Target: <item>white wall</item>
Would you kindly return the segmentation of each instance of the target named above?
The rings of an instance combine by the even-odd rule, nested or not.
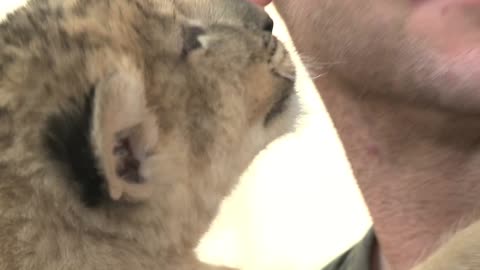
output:
[[[301,95],[307,114],[300,121],[298,131],[275,142],[266,150],[262,152],[243,178],[241,184],[225,202],[222,210],[209,233],[205,237],[199,248],[199,256],[207,261],[239,266],[254,270],[317,270],[324,264],[361,238],[371,223],[364,205],[354,181],[343,151],[329,118],[312,84],[296,57],[300,69],[297,87]],[[266,8],[276,22],[274,33],[292,49],[285,27],[272,6]],[[0,0],[0,20],[8,12],[23,4],[26,0]],[[317,70],[315,76],[321,76],[321,71]],[[315,63],[309,63],[313,68]]]

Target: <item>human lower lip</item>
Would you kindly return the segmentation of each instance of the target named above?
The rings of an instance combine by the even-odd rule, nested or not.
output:
[[[271,0],[248,0],[256,4],[263,6],[265,6],[271,3],[273,1]]]

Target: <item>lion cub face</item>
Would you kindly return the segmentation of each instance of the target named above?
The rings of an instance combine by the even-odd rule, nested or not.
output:
[[[122,197],[141,200],[151,196],[165,198],[165,186],[185,184],[200,193],[210,188],[219,194],[225,195],[257,153],[273,140],[291,130],[296,112],[296,97],[294,91],[294,72],[293,65],[284,47],[269,32],[255,31],[229,25],[212,25],[208,26],[181,24],[176,21],[166,28],[166,32],[158,32],[158,39],[168,37],[171,47],[152,50],[146,58],[144,89],[145,109],[138,117],[144,121],[134,122],[133,129],[116,131],[124,134],[116,138],[108,149],[113,155],[105,154],[101,160],[113,160],[106,162],[108,178],[108,163],[112,164],[110,178],[110,195],[115,199]],[[118,114],[111,117],[124,119]],[[112,185],[117,185],[118,189],[112,189]]]
[[[22,87],[43,95],[50,95],[49,104],[38,103],[45,111],[46,125],[39,127],[44,131],[47,150],[71,172],[67,177],[77,180],[91,204],[97,204],[105,194],[114,201],[124,199],[128,201],[166,201],[206,193],[220,197],[226,194],[258,152],[271,142],[292,128],[296,112],[296,96],[294,92],[294,68],[289,56],[282,44],[271,35],[272,22],[264,12],[243,0],[150,1],[146,0],[116,1],[74,1],[36,0],[26,9],[9,18],[13,27],[24,27],[24,21],[37,20],[47,32],[29,31],[36,46],[25,44],[26,65],[30,66],[33,80],[26,81]],[[17,122],[28,123],[28,119],[15,118]],[[177,194],[171,190],[180,190],[186,194]],[[48,84],[49,89],[38,88]]]
[[[243,0],[32,0],[27,6],[10,15],[0,26],[0,147],[2,151],[0,185],[0,211],[3,233],[0,237],[19,254],[30,254],[19,258],[0,248],[0,257],[18,261],[25,265],[71,265],[75,268],[94,269],[111,266],[116,269],[205,269],[193,267],[162,267],[184,261],[212,220],[221,202],[256,155],[270,142],[292,129],[296,113],[293,65],[285,49],[271,34],[271,22],[264,12]]]

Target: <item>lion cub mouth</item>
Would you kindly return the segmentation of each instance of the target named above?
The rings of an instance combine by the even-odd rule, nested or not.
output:
[[[288,103],[295,91],[294,88],[296,76],[295,67],[290,55],[282,43],[273,35],[269,35],[266,37],[268,44],[267,46],[271,52],[269,60],[271,71],[274,75],[285,81],[277,92],[275,97],[275,101],[273,102],[270,110],[265,117],[264,124],[266,126],[277,116],[283,113],[288,108]]]
[[[295,66],[291,58],[290,54],[284,46],[282,42],[279,41],[276,37],[272,35],[268,35],[267,39],[268,39],[269,44],[267,45],[271,51],[271,55],[269,61],[270,66],[271,64],[271,69],[274,74],[278,76],[288,80],[292,82],[295,82],[296,75],[296,71]]]
[[[286,87],[284,88],[280,91],[276,100],[273,104],[270,110],[267,114],[264,121],[264,125],[266,126],[277,116],[281,114],[286,110],[288,106],[288,102],[293,94],[294,92],[293,81],[291,87]]]

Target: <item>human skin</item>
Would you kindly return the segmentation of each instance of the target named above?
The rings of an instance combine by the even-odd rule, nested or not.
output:
[[[381,257],[385,262],[384,268],[406,270],[430,255],[438,246],[447,233],[465,226],[478,217],[480,185],[478,179],[480,172],[480,63],[480,0],[275,0],[274,4],[286,22],[297,49],[303,58],[314,59],[316,73],[320,67],[326,74],[313,80],[334,122],[372,217],[379,244],[374,261]],[[271,1],[253,1],[263,5]]]
[[[250,0],[254,3],[261,6],[265,6],[272,2],[271,0]]]

